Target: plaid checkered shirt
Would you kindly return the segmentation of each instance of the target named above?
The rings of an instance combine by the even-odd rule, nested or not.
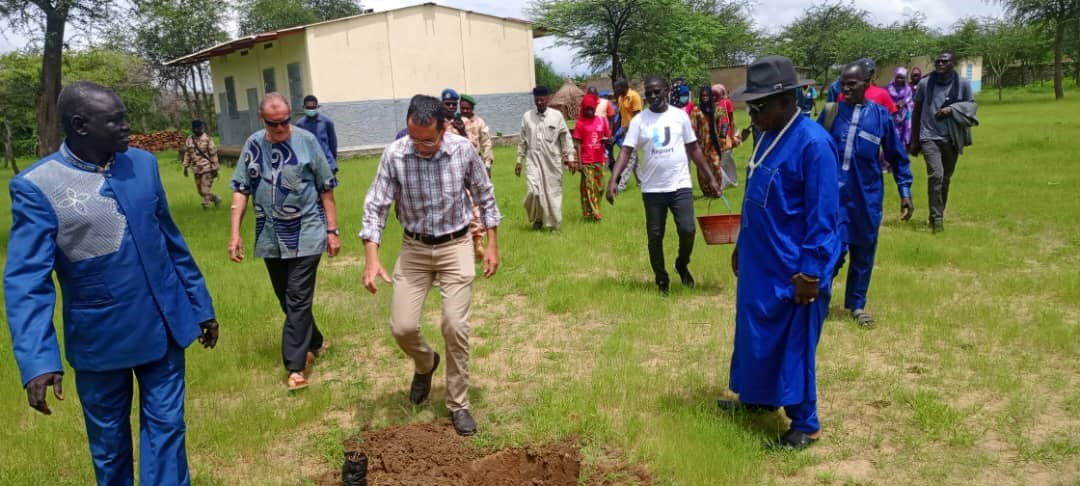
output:
[[[444,134],[441,147],[431,159],[423,159],[415,154],[413,143],[408,136],[400,138],[386,147],[379,164],[376,176],[365,198],[362,226],[359,236],[362,240],[380,243],[391,203],[395,203],[395,214],[405,230],[414,233],[436,236],[451,234],[466,227],[472,218],[472,208],[466,190],[470,191],[480,209],[482,222],[488,229],[497,227],[502,218],[495,200],[493,186],[486,172],[485,166],[469,139],[448,132]]]

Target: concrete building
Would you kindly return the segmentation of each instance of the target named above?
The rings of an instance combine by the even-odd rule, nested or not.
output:
[[[335,121],[341,152],[386,145],[404,125],[409,99],[416,94],[438,95],[447,86],[477,98],[477,113],[487,121],[493,133],[518,134],[522,115],[533,106],[531,91],[534,85],[533,29],[528,22],[425,3],[419,5],[371,13],[243,37],[173,60],[169,65],[210,61],[218,129],[222,147],[240,147],[249,135],[262,127],[257,114],[259,100],[268,92],[280,92],[288,98],[297,117],[302,116],[302,98],[311,93],[319,98],[324,113]]]

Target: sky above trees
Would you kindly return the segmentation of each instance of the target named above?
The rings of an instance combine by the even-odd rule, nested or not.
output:
[[[853,0],[854,6],[870,13],[873,18],[868,20],[874,24],[886,24],[907,19],[917,12],[924,14],[928,26],[935,29],[944,30],[963,17],[1002,17],[1004,13],[1002,7],[996,3],[975,0],[962,2],[943,2],[939,0]],[[755,0],[751,13],[756,25],[769,35],[775,33],[803,13],[808,4],[805,0]],[[437,4],[504,17],[525,18],[525,9],[529,0],[435,0]],[[565,74],[579,74],[587,71],[584,64],[574,66],[574,54],[564,49],[549,49],[553,42],[549,37],[535,40],[536,55],[548,61],[557,72]],[[426,0],[361,0],[365,7],[381,11],[422,3]],[[0,52],[6,52],[24,47],[27,41],[23,36],[5,30],[0,36]],[[78,32],[68,32],[73,36],[86,35]],[[235,33],[236,29],[231,27],[230,33]]]

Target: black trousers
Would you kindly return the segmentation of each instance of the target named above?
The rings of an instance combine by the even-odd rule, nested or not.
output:
[[[658,284],[670,282],[665,266],[663,239],[665,234],[668,210],[672,213],[679,238],[678,256],[675,261],[676,268],[687,268],[694,245],[695,225],[692,188],[682,188],[673,192],[659,193],[643,193],[650,262]]]
[[[310,256],[284,259],[278,258],[268,258],[264,259],[275,293],[285,317],[282,335],[282,357],[285,368],[291,372],[300,372],[305,369],[307,352],[319,349],[323,343],[323,337],[315,323],[312,311],[312,306],[318,265],[321,258],[321,254]]]

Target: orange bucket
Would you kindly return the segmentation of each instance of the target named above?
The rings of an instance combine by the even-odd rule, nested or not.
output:
[[[698,216],[697,219],[706,244],[710,245],[725,244],[732,244],[736,242],[740,226],[741,218],[741,214],[717,214],[715,215]]]

